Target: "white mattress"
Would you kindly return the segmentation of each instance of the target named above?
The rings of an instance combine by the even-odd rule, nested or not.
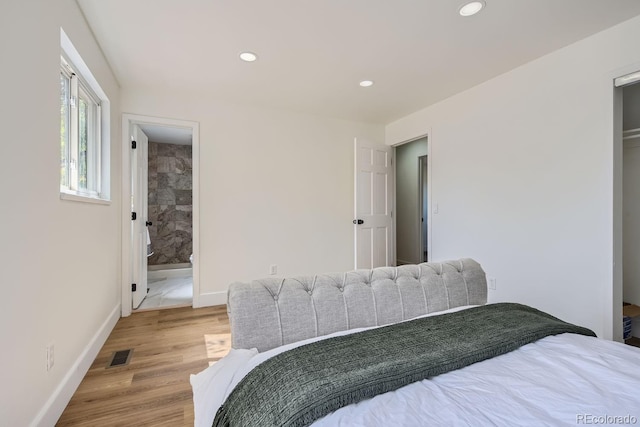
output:
[[[612,425],[640,423],[640,349],[605,340],[573,334],[563,334],[545,338],[498,357],[474,364],[465,368],[411,384],[400,389],[340,409],[315,422],[313,427],[354,426],[449,426],[462,425],[477,426],[485,425],[516,426],[546,425],[550,426],[587,424]],[[348,334],[370,328],[363,328],[311,339],[284,346],[262,353],[252,350],[233,350],[224,358],[199,374],[190,376],[194,397],[195,427],[210,427],[217,410],[235,386],[251,369],[270,357],[292,348],[333,336]]]

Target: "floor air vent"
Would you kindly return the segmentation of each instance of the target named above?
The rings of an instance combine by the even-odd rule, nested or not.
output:
[[[133,350],[134,349],[129,349],[125,350],[122,350],[114,352],[107,367],[108,368],[123,366],[127,365],[129,363]]]

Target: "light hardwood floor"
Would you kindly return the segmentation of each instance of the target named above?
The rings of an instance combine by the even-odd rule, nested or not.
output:
[[[230,329],[225,305],[196,309],[188,307],[140,312],[119,320],[58,422],[55,426],[193,426],[193,405],[189,375],[199,372],[225,355],[230,349]],[[128,366],[106,368],[113,352],[130,348],[134,350]]]

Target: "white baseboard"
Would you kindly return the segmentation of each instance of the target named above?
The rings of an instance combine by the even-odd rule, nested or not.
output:
[[[192,267],[191,263],[178,263],[180,264],[176,264],[154,265],[148,265],[147,268],[148,271],[167,270],[190,268]]]
[[[163,269],[165,270],[152,270],[148,271],[147,276],[147,280],[156,280],[169,278],[186,277],[191,277],[193,274],[193,270],[190,266],[189,268]]]
[[[221,292],[215,292],[211,293],[201,294],[196,298],[194,298],[193,305],[194,308],[198,308],[203,307],[219,305],[226,305],[227,301],[227,291]]]
[[[58,420],[98,354],[120,317],[121,311],[120,304],[117,304],[75,362],[71,367],[63,379],[45,405],[35,417],[30,426],[47,427],[54,426]]]

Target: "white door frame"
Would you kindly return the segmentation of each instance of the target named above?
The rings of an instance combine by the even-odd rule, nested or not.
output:
[[[122,234],[121,249],[122,253],[121,266],[121,298],[122,302],[121,307],[122,318],[128,316],[132,313],[131,276],[131,261],[132,257],[131,250],[131,228],[129,224],[131,220],[131,153],[131,126],[135,124],[142,125],[149,124],[192,129],[192,139],[193,217],[192,221],[193,243],[193,307],[199,307],[200,288],[199,283],[199,170],[199,123],[195,122],[124,113],[122,120]]]
[[[430,262],[433,258],[432,243],[432,219],[433,215],[432,200],[432,143],[431,132],[430,130],[425,133],[413,138],[390,144],[394,149],[393,158],[397,158],[395,151],[397,147],[420,139],[427,138],[427,144],[427,208],[428,212],[427,221],[427,248]],[[397,212],[395,184],[397,180],[396,160],[393,164],[394,185],[392,189],[393,204],[392,233],[393,237],[392,244],[392,249],[394,260],[396,262],[397,246],[397,225],[395,212]]]

